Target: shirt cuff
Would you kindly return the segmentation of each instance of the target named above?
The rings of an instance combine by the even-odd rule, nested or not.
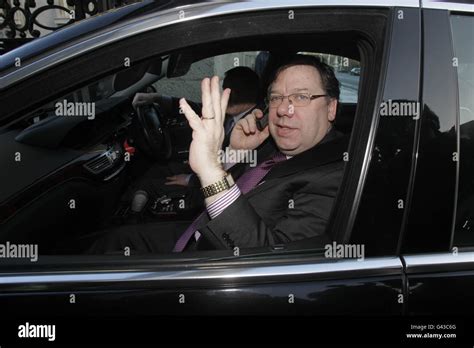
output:
[[[207,206],[207,210],[211,219],[215,218],[223,211],[235,201],[238,199],[241,194],[239,187],[236,184],[231,188],[225,194],[215,201],[211,203]]]

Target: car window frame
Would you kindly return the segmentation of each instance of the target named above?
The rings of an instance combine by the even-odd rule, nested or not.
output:
[[[385,69],[386,52],[379,46],[377,56],[367,61],[368,57],[361,56],[361,78],[359,86],[372,86],[366,92],[364,88],[359,88],[359,101],[363,100],[359,105],[355,119],[354,128],[351,138],[349,154],[352,163],[358,164],[349,166],[350,172],[346,169],[341,187],[345,189],[337,197],[333,207],[347,205],[346,209],[337,210],[328,224],[328,229],[334,229],[345,232],[335,234],[340,237],[350,232],[350,218],[343,218],[352,214],[356,211],[358,200],[354,198],[363,182],[365,175],[365,165],[369,156],[370,149],[372,145],[367,134],[371,132],[374,118],[377,114],[377,105],[380,98],[381,70]],[[105,72],[103,63],[95,67],[95,73],[87,78],[82,77],[80,81],[69,85],[64,81],[61,93],[74,90],[82,83],[86,83],[112,72],[118,71],[121,64],[116,60],[111,65],[110,60]],[[370,16],[386,16],[385,21],[390,21],[390,8],[372,9],[368,13],[366,9],[337,9],[337,12],[345,11],[354,14],[359,17]],[[74,60],[73,65],[83,66],[100,57],[110,56],[110,47],[108,46],[96,52],[91,52]],[[147,34],[149,38],[158,31],[172,32],[174,25],[162,28],[156,29],[113,44],[116,50],[120,50],[133,40],[140,42],[145,40],[135,40]],[[33,85],[43,85],[43,79],[52,79],[47,70],[28,79],[20,89],[26,90]],[[269,23],[274,16],[286,14],[286,9],[256,13],[260,19],[263,15]],[[307,9],[306,16],[323,15],[334,9],[331,8],[320,8],[316,6]],[[50,93],[48,97],[43,96],[35,102],[31,102],[27,108],[33,109],[47,100],[57,97],[57,93]],[[57,67],[58,71],[53,72],[57,76],[72,68],[70,63],[65,63]],[[138,63],[153,56],[157,56],[156,52],[149,52],[132,60]],[[373,42],[364,41],[362,49],[367,56]],[[292,255],[288,256],[281,254],[282,260],[297,262],[299,258]],[[191,22],[175,23],[176,27],[189,25],[194,27],[199,24]],[[248,21],[249,13],[240,13],[232,16],[237,19],[244,15]],[[213,17],[207,22],[216,23],[220,22],[220,17]],[[248,31],[242,30],[237,36],[245,36]],[[163,54],[171,50],[160,48],[159,53]],[[368,111],[369,117],[356,117]],[[307,32],[319,32],[314,27]],[[177,47],[189,47],[189,44],[181,44]],[[383,43],[380,39],[379,43],[387,47],[389,43]],[[340,16],[335,13],[331,13],[333,17]],[[346,26],[346,24],[339,24],[339,28]],[[87,75],[87,72],[81,71],[81,75]],[[12,91],[18,91],[18,88],[12,88]],[[319,254],[314,259],[321,259]],[[181,257],[180,262],[184,261]]]

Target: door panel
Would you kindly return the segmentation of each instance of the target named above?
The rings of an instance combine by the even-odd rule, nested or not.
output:
[[[403,257],[406,265],[408,284],[408,314],[413,315],[445,314],[472,315],[472,308],[474,308],[474,252],[461,252],[457,254],[448,253],[423,255],[412,255]]]
[[[354,225],[351,238],[351,243],[365,243],[368,256],[376,256],[392,254],[396,254],[404,217],[407,206],[407,198],[410,191],[410,177],[412,169],[413,147],[416,123],[418,122],[415,117],[408,115],[398,115],[390,113],[382,113],[382,107],[375,109],[377,124],[373,127],[374,135],[374,142],[371,152],[371,159],[363,192]],[[386,74],[380,77],[383,84],[383,89],[379,105],[404,105],[401,103],[417,103],[419,99],[420,75],[420,59],[421,55],[420,38],[421,19],[419,9],[401,8],[395,8],[392,14],[391,29],[389,33],[390,44],[386,49]]]
[[[264,263],[249,259],[241,264],[215,262],[214,264],[190,263],[184,257],[166,261],[157,259],[158,266],[144,267],[145,262],[132,262],[122,256],[121,261],[127,263],[123,268],[114,263],[102,263],[102,269],[95,271],[81,264],[79,260],[57,260],[62,263],[51,268],[31,267],[16,267],[0,273],[0,305],[22,316],[43,314],[60,315],[152,314],[194,314],[202,312],[217,314],[240,313],[267,315],[271,313],[286,314],[402,314],[404,302],[399,300],[403,290],[402,264],[397,257],[367,259],[363,261],[318,259],[302,260],[296,254],[284,265],[273,255]],[[373,115],[379,84],[375,77],[384,72],[382,58],[388,9],[377,9],[323,8],[300,10],[297,21],[287,21],[289,11],[283,10],[228,15],[225,19],[206,18],[148,32],[84,54],[76,59],[58,66],[47,74],[41,74],[7,90],[5,96],[28,92],[36,98],[27,105],[10,105],[9,114],[13,118],[24,111],[50,99],[62,91],[70,89],[122,66],[124,56],[135,62],[169,51],[222,41],[222,32],[226,32],[225,44],[235,44],[241,38],[263,47],[262,34],[274,39],[285,34],[304,34],[306,39],[315,32],[340,31],[341,40],[347,40],[347,34],[354,39],[364,36],[360,49],[364,56],[361,66],[366,66],[365,86],[360,88],[357,118],[352,142],[371,150],[367,139],[373,124]],[[360,170],[365,153],[355,153],[349,164],[355,163],[351,178],[352,188],[358,189]],[[341,224],[346,225],[355,189],[343,199],[337,212]],[[184,294],[186,306],[179,303],[179,294]],[[74,295],[78,307],[70,303],[70,294]],[[336,46],[340,43],[329,42],[328,47]],[[340,28],[344,26],[349,26],[346,33]],[[315,44],[307,39],[308,47]]]
[[[402,265],[398,258],[376,258],[361,260],[340,260],[334,261],[320,260],[316,263],[302,263],[273,266],[256,266],[198,267],[194,270],[183,268],[170,271],[144,270],[140,271],[108,272],[47,272],[36,275],[9,275],[4,273],[0,275],[0,306],[7,311],[27,317],[46,314],[56,316],[85,315],[168,315],[249,314],[268,315],[272,314],[287,315],[317,314],[322,315],[351,314],[369,315],[374,314],[402,314],[403,301],[399,300],[403,290]],[[75,294],[76,307],[70,303],[70,294]]]
[[[457,101],[455,69],[453,67],[453,55],[449,20],[447,11],[434,10],[423,10],[424,40],[422,100],[422,111],[417,130],[417,149],[416,170],[413,177],[414,185],[404,237],[403,253],[418,253],[445,252],[449,250],[453,221],[458,161],[455,160],[455,154],[458,150]]]
[[[458,88],[456,73],[461,69],[456,66],[449,15],[449,11],[423,9],[424,31],[423,110],[419,131],[417,164],[411,208],[406,229],[406,236],[402,250],[411,256],[404,256],[406,267],[408,287],[408,314],[466,314],[474,305],[474,253],[467,248],[465,250],[459,245],[452,245],[459,175],[459,148],[460,140]],[[468,192],[459,192],[461,196]]]

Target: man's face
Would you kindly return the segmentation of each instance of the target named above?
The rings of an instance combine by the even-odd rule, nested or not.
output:
[[[279,107],[269,107],[269,129],[272,136],[281,152],[287,155],[293,156],[298,154],[315,146],[328,132],[331,123],[335,118],[337,104],[337,100],[331,99],[328,103],[328,98],[322,97],[313,100],[306,106],[294,106],[289,103],[288,97],[284,99]],[[320,75],[316,68],[304,65],[299,65],[290,67],[280,72],[273,84],[270,93],[287,96],[296,93],[308,93],[312,95],[327,94],[323,88]]]

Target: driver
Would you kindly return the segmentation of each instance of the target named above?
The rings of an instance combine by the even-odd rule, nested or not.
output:
[[[312,237],[323,245],[330,241],[324,233],[342,177],[344,167],[343,156],[347,148],[347,138],[333,128],[339,97],[339,83],[331,67],[312,56],[296,55],[276,71],[268,89],[269,123],[261,132],[256,126],[256,120],[263,116],[261,110],[256,110],[239,121],[231,133],[230,145],[234,149],[258,150],[258,164],[254,169],[243,163],[239,163],[226,172],[216,155],[223,144],[225,112],[232,91],[226,88],[221,94],[218,77],[206,78],[202,81],[202,118],[198,116],[183,98],[179,102],[193,130],[193,140],[190,147],[189,163],[198,177],[205,197],[206,208],[191,225],[183,223],[155,223],[121,227],[95,243],[91,252],[122,251],[127,247],[134,252],[149,252],[158,253],[198,249],[228,249],[264,246],[286,243]]]

